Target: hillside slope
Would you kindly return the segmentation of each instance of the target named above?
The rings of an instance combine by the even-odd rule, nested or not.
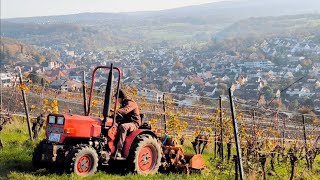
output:
[[[248,38],[260,38],[276,36],[283,37],[290,37],[307,38],[314,39],[320,35],[320,14],[308,14],[306,15],[295,15],[289,16],[269,17],[251,18],[239,21],[226,28],[219,32],[216,36],[218,38],[231,38],[235,37]]]
[[[1,64],[15,64],[19,63],[26,64],[40,64],[44,62],[46,60],[57,60],[59,55],[54,51],[53,50],[45,49],[41,49],[41,50],[27,43],[23,43],[14,39],[9,38],[5,37],[1,37],[0,54],[1,60]]]

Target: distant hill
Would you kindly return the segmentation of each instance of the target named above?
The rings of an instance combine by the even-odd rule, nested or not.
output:
[[[155,11],[120,13],[87,13],[67,15],[38,17],[18,18],[6,19],[9,21],[19,23],[81,23],[117,23],[126,24],[132,22],[141,24],[151,22],[166,23],[170,21],[173,22],[188,22],[188,18],[190,23],[216,23],[221,20],[230,22],[251,17],[274,16],[289,15],[313,13],[320,13],[320,1],[316,0],[243,0],[231,1],[226,1],[176,8],[167,10]]]
[[[105,30],[98,27],[83,26],[83,25],[72,23],[46,24],[24,23],[15,23],[7,21],[2,21],[1,25],[2,29],[1,28],[2,35],[8,37],[17,39],[24,42],[29,43],[40,46],[53,47],[57,46],[61,44],[68,44],[72,47],[76,47],[80,49],[87,50],[94,50],[98,48],[104,47],[106,45],[124,44],[125,45],[129,44],[133,38],[129,37],[125,34],[118,35],[117,32],[113,32],[109,30]]]
[[[238,32],[245,35],[245,31],[258,31],[263,33],[264,29],[258,27],[271,25],[275,24],[277,27],[266,29],[266,34],[282,32],[282,25],[287,32],[296,19],[290,21],[291,25],[282,24],[287,22],[286,17],[276,23],[277,18],[257,19],[258,17],[303,14],[320,12],[320,1],[316,0],[240,0],[236,1],[227,1],[172,9],[168,10],[144,12],[120,13],[86,13],[69,15],[38,17],[5,19],[1,21],[1,35],[41,46],[49,46],[61,44],[68,44],[76,50],[90,50],[103,49],[110,46],[127,47],[133,45],[142,45],[148,47],[155,43],[168,42],[173,44],[194,43],[200,43],[207,42],[214,36],[221,38],[233,36]],[[297,22],[303,27],[303,20],[302,19]],[[263,24],[260,20],[267,20],[268,24]]]
[[[320,14],[309,14],[305,15],[297,15],[287,16],[271,17],[267,17],[251,18],[239,21],[222,30],[215,36],[220,39],[227,38],[235,38],[233,37],[242,38],[263,38],[275,36],[282,37],[289,37],[304,38],[315,39],[320,36]]]

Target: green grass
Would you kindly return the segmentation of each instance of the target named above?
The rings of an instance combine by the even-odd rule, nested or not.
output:
[[[0,153],[0,179],[20,179],[18,180],[27,179],[83,179],[73,174],[56,174],[48,170],[42,169],[35,171],[32,168],[31,161],[33,149],[38,142],[30,142],[28,139],[28,134],[26,122],[24,122],[20,119],[16,119],[15,121],[7,125],[1,133],[1,135],[4,145],[4,149]],[[151,176],[142,176],[134,174],[121,175],[119,174],[108,174],[101,170],[93,176],[84,179],[131,179],[135,180],[164,179],[180,180],[184,179],[203,179],[207,180],[216,179],[234,179],[234,169],[233,162],[227,163],[228,162],[223,163],[219,162],[219,159],[213,160],[213,148],[211,144],[205,151],[203,156],[207,163],[208,169],[204,171],[202,175],[198,174],[193,174],[189,176],[178,174],[159,174]],[[312,172],[307,169],[304,160],[299,161],[295,175],[296,179],[320,179],[320,157],[319,155],[314,163],[314,168]],[[276,175],[272,176],[268,176],[268,179],[289,179],[290,175],[290,166],[289,162],[285,164],[276,165]],[[246,179],[263,179],[258,167],[255,171],[246,174]],[[189,140],[184,148],[185,153],[194,153]],[[267,169],[270,170],[269,164]],[[41,137],[45,137],[43,133]]]

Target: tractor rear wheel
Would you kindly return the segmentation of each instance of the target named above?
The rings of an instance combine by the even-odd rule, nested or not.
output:
[[[144,175],[150,174],[154,174],[158,172],[159,167],[161,163],[161,149],[160,145],[154,137],[146,134],[147,135],[142,135],[138,136],[135,142],[131,148],[129,156],[129,161],[131,165],[131,169],[136,173]]]
[[[80,147],[76,147],[75,149],[71,150],[70,154],[68,154],[67,163],[68,169],[70,173],[74,173],[78,175],[83,177],[87,176],[92,175],[97,171],[98,163],[98,157],[97,152],[92,148],[87,146],[84,146]]]

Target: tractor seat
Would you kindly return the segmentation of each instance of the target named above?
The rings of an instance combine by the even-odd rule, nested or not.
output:
[[[146,129],[151,130],[151,126],[147,123],[142,123],[144,124],[140,125],[138,129]]]
[[[143,122],[144,114],[140,114],[141,122],[141,124],[138,129],[147,129],[151,130],[151,126],[147,123],[145,123]]]

